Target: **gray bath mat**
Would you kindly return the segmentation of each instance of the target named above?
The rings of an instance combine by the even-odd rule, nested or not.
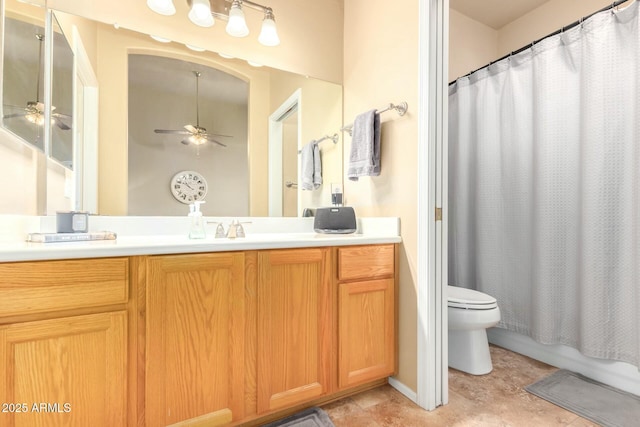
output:
[[[550,402],[566,409],[582,417],[606,427],[626,427],[639,425],[640,415],[640,397],[606,385],[567,370],[560,370],[547,377],[524,388],[529,392]]]
[[[281,420],[264,425],[263,427],[334,427],[334,425],[325,411],[317,407],[308,409]]]

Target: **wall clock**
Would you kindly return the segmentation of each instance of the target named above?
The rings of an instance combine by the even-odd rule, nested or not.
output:
[[[208,187],[206,180],[200,173],[193,171],[180,171],[173,176],[170,183],[170,190],[173,196],[180,202],[185,204],[189,204],[195,201],[199,201],[204,199],[207,193]]]

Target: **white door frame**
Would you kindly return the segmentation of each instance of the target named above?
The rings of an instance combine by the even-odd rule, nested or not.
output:
[[[269,216],[281,217],[283,213],[283,171],[282,167],[283,153],[283,122],[291,113],[292,109],[297,108],[298,120],[298,145],[300,140],[301,116],[301,89],[297,89],[294,93],[275,110],[269,117],[268,169],[268,200]],[[298,213],[300,205],[300,199],[298,196]]]
[[[447,129],[447,100],[449,0],[419,0],[419,112],[418,177],[418,261],[417,281],[418,305],[417,369],[417,404],[430,411],[448,402],[448,384],[447,297],[446,293],[447,277]]]
[[[82,117],[82,128],[74,131],[81,133],[81,138],[74,138],[74,157],[75,187],[76,199],[74,208],[92,213],[98,213],[98,135],[98,81],[81,38],[80,34],[75,24],[72,29],[73,33],[74,75],[81,83],[81,85],[75,85],[75,98],[83,97],[82,112],[78,108],[78,103],[74,101],[74,117]]]

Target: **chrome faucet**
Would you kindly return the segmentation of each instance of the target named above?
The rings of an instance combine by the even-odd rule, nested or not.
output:
[[[215,238],[227,238],[231,239],[238,238],[242,238],[246,236],[244,229],[242,224],[246,224],[251,222],[241,222],[238,220],[234,220],[230,223],[226,233],[224,228],[223,223],[215,221],[207,221],[208,224],[217,224]]]

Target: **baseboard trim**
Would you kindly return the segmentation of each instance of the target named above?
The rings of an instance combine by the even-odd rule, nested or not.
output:
[[[627,363],[587,357],[583,355],[576,349],[563,345],[546,345],[538,343],[530,337],[500,328],[490,328],[487,332],[490,343],[524,355],[556,367],[573,371],[608,385],[640,396],[640,373],[636,367]]]
[[[391,386],[402,394],[413,402],[417,404],[417,393],[404,384],[393,377],[388,377],[388,381]]]

